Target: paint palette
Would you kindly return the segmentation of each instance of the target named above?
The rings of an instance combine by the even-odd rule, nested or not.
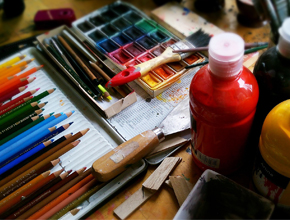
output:
[[[122,69],[142,63],[160,55],[167,47],[180,40],[163,27],[148,17],[142,12],[129,4],[120,2],[116,2],[95,11],[84,17],[72,23],[72,27],[84,36],[89,39],[90,43],[94,46],[119,68]],[[182,61],[163,65],[153,70],[145,76],[135,81],[148,91],[152,91],[167,87],[177,80],[187,72],[185,67],[194,63],[203,61],[204,57],[197,52]]]

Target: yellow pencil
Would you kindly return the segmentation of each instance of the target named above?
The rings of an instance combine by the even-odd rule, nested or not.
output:
[[[0,76],[3,76],[1,75],[8,73],[6,72],[11,71],[19,67],[21,67],[27,65],[32,62],[35,58],[31,58],[33,59],[26,60],[16,64],[14,64],[10,66],[5,67],[0,69]]]
[[[21,60],[25,58],[25,55],[22,55],[15,57],[11,59],[0,65],[0,69],[5,67],[10,66],[15,63],[20,61]]]

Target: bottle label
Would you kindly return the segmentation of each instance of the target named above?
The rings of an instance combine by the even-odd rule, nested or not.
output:
[[[253,181],[256,187],[261,194],[266,197],[270,199],[276,203],[279,201],[284,191],[288,185],[289,183],[290,178],[284,176],[277,172],[269,166],[263,158],[259,151],[258,152],[255,163],[253,174]]]
[[[219,168],[220,163],[220,159],[216,159],[216,158],[209,157],[205,155],[195,148],[195,144],[193,144],[197,141],[196,138],[196,123],[197,123],[192,114],[190,114],[191,118],[191,139],[192,151],[194,155],[199,161],[208,166],[214,168]]]

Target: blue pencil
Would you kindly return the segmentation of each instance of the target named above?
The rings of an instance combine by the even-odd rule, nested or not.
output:
[[[1,165],[15,155],[24,150],[31,144],[38,140],[39,138],[44,136],[50,133],[50,132],[49,128],[60,122],[64,120],[72,114],[74,112],[68,112],[70,113],[63,114],[57,118],[56,118],[44,126],[29,134],[23,138],[11,145],[0,151],[0,165]]]
[[[14,160],[18,159],[18,158],[27,153],[31,156],[35,153],[33,153],[29,154],[29,152],[33,150],[42,143],[47,141],[59,134],[68,128],[73,122],[66,124],[52,131],[48,134],[47,135],[40,138],[38,140],[31,144],[23,150],[7,160],[1,165],[0,166],[1,169],[3,167],[10,163],[14,162]],[[19,161],[22,162],[23,160]],[[27,158],[26,156],[25,160]],[[34,150],[33,152],[35,152]]]
[[[6,165],[0,168],[0,175],[11,169],[18,164],[29,157],[36,153],[47,146],[53,142],[53,140],[49,140],[49,141],[44,142],[40,144],[31,150],[24,154],[19,157]]]
[[[38,124],[30,128],[24,132],[22,133],[0,146],[0,152],[4,150],[6,148],[14,144],[28,135],[39,129],[52,121],[57,117],[61,116],[61,113],[53,115],[48,118],[44,120]]]

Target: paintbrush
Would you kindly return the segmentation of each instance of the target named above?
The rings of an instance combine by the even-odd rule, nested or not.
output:
[[[268,44],[265,45],[256,47],[245,50],[244,54],[247,54],[259,51],[259,50],[266,49],[268,46]],[[188,69],[203,65],[208,64],[209,61],[208,60],[203,62],[193,64],[185,67],[185,69]]]
[[[108,82],[107,81],[106,87],[113,87],[125,84],[145,75],[150,71],[163,64],[173,62],[177,62],[191,55],[193,53],[184,53],[180,54],[176,53],[173,53],[173,50],[184,49],[207,46],[211,37],[200,29],[194,33],[186,38],[170,46],[159,56],[143,63],[130,67],[122,71],[115,76]]]
[[[175,53],[184,52],[182,53],[189,52],[193,52],[206,51],[208,50],[208,46],[204,47],[199,47],[187,49],[174,50],[171,52]],[[246,43],[245,45],[245,49],[252,48],[264,46],[268,46],[268,42],[259,42],[255,43]]]

